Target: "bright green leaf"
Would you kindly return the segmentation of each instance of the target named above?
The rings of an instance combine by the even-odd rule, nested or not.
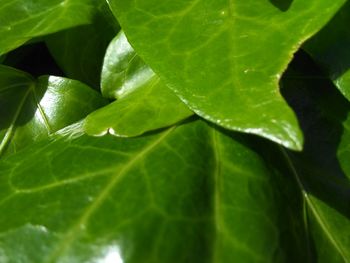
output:
[[[59,77],[49,76],[40,77],[37,81],[25,73],[5,66],[0,66],[0,114],[1,118],[0,127],[0,154],[7,152],[15,152],[34,141],[42,139],[62,128],[84,117],[89,113],[99,107],[105,104],[105,100],[97,93],[80,82]]]
[[[278,83],[282,74],[294,53],[303,42],[319,30],[343,4],[346,0],[327,1],[329,0],[260,1],[250,0],[246,1],[230,0],[207,1],[203,0],[179,1],[167,0],[163,1],[147,0],[142,1],[130,0],[109,0],[110,5],[122,27],[136,51],[169,86],[199,115],[217,124],[230,129],[261,135],[292,149],[302,149],[302,137],[295,116],[278,91]]]
[[[292,246],[295,241],[290,233],[295,229],[290,223],[298,218],[288,212],[290,206],[285,206],[280,189],[275,183],[276,175],[257,154],[246,145],[245,139],[235,136],[225,135],[200,120],[191,123],[171,128],[159,134],[129,139],[106,136],[97,138],[81,135],[81,127],[77,126],[63,137],[34,145],[27,149],[0,162],[1,177],[0,205],[3,212],[0,217],[0,254],[4,260],[11,259],[16,261],[20,258],[27,262],[97,262],[110,260],[133,263],[209,262],[282,262],[288,258],[303,256]],[[14,251],[13,242],[20,239],[23,243]],[[288,245],[284,246],[279,242],[288,236]],[[14,216],[14,211],[21,211],[20,215]]]
[[[92,113],[86,118],[84,128],[87,133],[91,135],[103,135],[107,133],[123,137],[127,137],[140,135],[148,131],[154,130],[172,125],[181,121],[194,114],[182,102],[155,77],[133,92],[122,98]]]
[[[123,31],[121,31],[111,42],[106,52],[101,75],[101,91],[103,95],[108,98],[117,99],[124,97],[131,92],[147,83],[150,79],[154,78],[159,79],[154,75],[156,75],[142,59],[138,55],[130,45]]]
[[[127,41],[124,33],[120,33],[111,43],[107,51],[102,72],[102,92],[106,97],[118,98],[116,101],[94,112],[87,117],[84,128],[89,135],[103,135],[108,132],[114,135],[126,137],[140,135],[148,131],[165,127],[177,123],[193,114],[183,102],[169,89],[164,84],[159,78],[137,55]]]
[[[0,66],[0,223],[0,263],[81,262],[156,263],[307,262],[333,263],[350,261],[350,106],[348,88],[349,4],[344,0],[264,0],[260,1],[216,0],[104,0],[29,1],[15,0],[0,4],[0,51],[17,48],[0,56],[1,63],[18,69]],[[57,62],[68,75],[98,87],[101,70],[101,92],[110,99],[108,107],[99,110],[107,101],[99,94],[80,82],[60,77],[44,76],[37,79],[17,69],[25,70],[36,76],[62,74],[43,44],[37,41],[47,41]],[[108,16],[107,1],[119,17],[131,43],[121,33],[108,48],[102,68],[102,60],[107,45],[115,33],[115,18]],[[180,121],[191,113],[173,92],[203,117],[228,129],[224,129],[195,117]],[[299,125],[304,135],[304,146],[301,152],[286,149],[280,145],[256,136],[234,132],[229,129],[258,134],[293,149],[300,149],[302,140]],[[86,130],[95,135],[109,132],[129,136],[141,135],[134,138],[117,138],[108,134],[96,138],[85,134]],[[312,57],[297,48],[321,29],[304,47]],[[63,28],[67,31],[47,36]],[[278,91],[279,83],[283,97]]]
[[[60,30],[84,24],[91,23],[94,18],[94,6],[97,1],[93,0],[16,0],[10,1],[4,0],[0,0],[0,55],[18,47],[34,37],[40,36],[56,32]]]

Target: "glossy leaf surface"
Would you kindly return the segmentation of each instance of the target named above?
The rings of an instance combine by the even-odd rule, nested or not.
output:
[[[44,76],[36,80],[26,73],[4,66],[0,66],[0,114],[1,118],[0,127],[0,153],[9,152],[15,152],[34,141],[40,140],[60,129],[86,116],[87,114],[106,103],[104,99],[98,94],[80,82],[59,77],[49,76]]]
[[[194,114],[188,108],[159,78],[138,56],[129,44],[123,32],[112,41],[107,51],[102,72],[102,92],[105,96],[118,99],[116,101],[90,114],[86,120],[85,125],[86,132],[91,135],[102,135],[108,132],[114,135],[125,137],[141,135],[145,132],[169,126],[178,122]]]
[[[56,32],[66,28],[91,23],[94,17],[94,7],[96,0],[18,0],[12,1],[0,0],[0,55],[5,53],[23,44],[27,41],[35,37]]]
[[[347,2],[344,6],[330,22],[330,23],[304,45],[304,49],[308,52],[319,62],[342,93],[345,96],[350,100],[350,48],[349,50],[350,42],[350,30],[348,26],[350,23],[350,2]]]
[[[326,0],[262,1],[239,1],[233,0],[207,1],[203,0],[181,1],[162,1],[110,0],[109,2],[131,43],[141,56],[152,68],[180,97],[197,114],[217,124],[227,128],[256,134],[270,139],[292,149],[302,149],[302,137],[295,116],[278,91],[278,83],[283,72],[300,44],[320,29],[343,4],[344,0],[331,1]]]
[[[97,89],[100,89],[100,77],[102,64],[106,49],[109,43],[115,36],[118,33],[119,29],[117,22],[111,13],[108,6],[105,1],[97,1],[98,3],[95,8],[95,15],[91,24],[67,29],[67,30],[59,32],[46,38],[47,46],[57,62],[69,78],[76,79],[81,81]]]
[[[289,246],[283,247],[278,241],[292,229],[288,224],[292,218],[298,220],[296,215],[290,216],[282,201],[283,197],[274,183],[275,175],[261,158],[248,147],[242,138],[228,136],[200,121],[195,121],[154,135],[131,139],[116,138],[111,136],[96,138],[81,135],[79,129],[46,143],[42,142],[0,162],[1,180],[0,204],[2,211],[8,211],[0,214],[0,232],[1,256],[5,259],[17,259],[18,251],[13,250],[13,242],[17,239],[23,240],[20,256],[27,262],[68,262],[107,261],[107,257],[116,262],[228,262],[239,259],[245,262],[271,262],[277,258],[282,260],[295,253],[293,238],[289,238]],[[14,219],[12,211],[22,211]]]
[[[245,0],[98,0],[0,1],[0,206],[0,263],[111,263],[260,263],[339,263],[350,262],[350,107],[348,87],[349,2],[345,0]],[[107,9],[108,2],[124,28],[106,50],[107,45],[117,31],[115,18]],[[187,105],[211,123],[196,116],[182,120],[192,114]],[[2,54],[1,42],[13,51]],[[304,136],[303,150],[296,153],[302,143],[299,126]],[[54,76],[65,74],[78,80]],[[81,82],[102,90],[101,94]],[[106,133],[135,137],[120,138]],[[237,133],[231,129],[260,135]]]
[[[106,52],[104,59],[101,76],[101,91],[103,95],[108,98],[117,99],[124,97],[129,93],[142,86],[151,79],[156,77],[154,72],[150,68],[138,55],[130,45],[123,31],[121,31],[111,42]]]

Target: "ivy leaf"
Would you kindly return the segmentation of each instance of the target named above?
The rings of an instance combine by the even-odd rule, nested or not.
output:
[[[285,95],[298,114],[305,136],[305,147],[302,153],[285,152],[282,148],[282,153],[285,157],[289,169],[296,180],[303,195],[307,221],[307,227],[314,243],[317,256],[317,262],[350,262],[350,234],[350,174],[349,163],[350,153],[349,149],[350,145],[350,104],[321,72],[316,70],[314,65],[309,58],[299,61],[303,66],[301,71],[299,65],[292,63],[283,82]]]
[[[91,23],[94,17],[95,0],[37,0],[33,1],[23,0],[17,0],[15,1],[3,1],[0,10],[1,25],[0,28],[0,55],[1,55],[20,46],[32,38],[56,32],[63,29],[80,25]]]
[[[296,258],[303,255],[296,252],[293,245],[298,246],[303,242],[294,240],[289,233],[297,233],[290,223],[299,218],[283,202],[283,196],[274,182],[277,174],[271,171],[261,158],[246,144],[245,138],[225,134],[201,121],[194,121],[156,134],[129,139],[107,136],[95,138],[82,135],[82,126],[75,125],[62,131],[48,142],[40,142],[17,154],[0,161],[1,177],[0,205],[3,212],[0,216],[0,252],[3,259],[22,259],[27,262],[70,262],[105,261],[107,257],[116,262],[228,262],[239,259],[245,262],[272,261],[277,257],[281,260],[291,257]],[[288,246],[282,246],[279,242],[284,235],[288,236]],[[14,250],[13,241],[22,240],[22,245]],[[13,216],[13,211],[21,211],[21,215]]]
[[[278,83],[282,74],[294,53],[302,43],[324,26],[345,1],[312,0],[308,1],[299,0],[289,1],[244,1],[228,0],[212,1],[198,0],[175,2],[171,0],[160,1],[150,0],[143,1],[129,0],[109,0],[110,5],[127,36],[136,51],[151,67],[179,96],[193,111],[202,117],[226,128],[261,135],[296,151],[302,149],[302,136],[294,114],[278,91]],[[283,2],[292,3],[289,5],[282,5]]]
[[[85,131],[91,135],[103,135],[108,132],[114,135],[125,137],[135,136],[140,135],[148,131],[154,130],[172,125],[181,121],[187,118],[193,114],[183,102],[170,90],[166,86],[159,78],[137,55],[128,42],[122,31],[111,43],[106,53],[102,73],[102,92],[106,97],[117,98],[117,101],[111,103],[105,107],[98,110],[90,114],[85,121]]]
[[[154,72],[150,68],[137,54],[129,43],[123,31],[121,31],[111,42],[106,52],[103,64],[101,76],[101,91],[104,97],[115,99],[119,99],[124,97],[128,94],[146,83],[151,79],[156,77]]]
[[[350,4],[348,1],[337,14],[323,29],[306,43],[303,47],[316,61],[318,61],[341,92],[346,97],[350,100],[350,53],[349,49],[350,41],[350,31],[347,26],[350,22]]]
[[[92,24],[71,28],[46,37],[45,41],[52,55],[68,77],[70,78],[79,80],[97,89],[100,89],[100,76],[103,59],[107,47],[109,43],[118,32],[119,28],[118,24],[105,1],[99,1],[97,6],[95,8],[95,15]]]
[[[347,95],[347,28],[349,7],[347,3],[322,32],[304,46],[311,58],[302,50],[294,54],[300,45],[325,25],[346,0],[268,0],[258,1],[214,0],[161,1],[157,0],[108,0],[131,41],[132,48],[122,33],[113,40],[104,62],[101,83],[103,95],[113,101],[106,108],[98,109],[107,102],[100,94],[78,81],[54,76],[42,76],[38,78],[10,67],[0,66],[0,262],[79,262],[172,263],[184,262],[217,263],[242,262],[350,262],[350,102],[342,96]],[[25,47],[1,55],[3,42],[9,50],[27,42],[47,41],[46,34],[69,28],[63,35],[72,37],[67,51],[78,60],[62,58],[60,48],[52,44],[51,50],[62,65],[77,65],[83,48],[77,50],[73,42],[83,46],[86,32],[102,34],[100,40],[91,35],[91,42],[107,44],[111,30],[91,30],[111,21],[101,9],[107,2],[71,0],[33,1],[14,0],[0,6],[0,62],[27,70],[36,76],[43,74],[34,68],[35,60],[24,61],[25,54],[36,54]],[[104,49],[103,45],[95,48],[86,47],[92,52],[83,70],[76,70],[73,66],[65,72],[76,72],[78,78],[98,85],[99,67]],[[180,112],[191,115],[184,102],[211,123],[198,116],[182,121]],[[124,138],[107,135],[96,137],[89,136],[86,131],[95,135],[111,132],[138,137]],[[55,63],[39,61],[39,65],[52,73]],[[45,52],[42,44],[37,43],[31,47]],[[297,152],[302,143],[300,127],[304,136],[303,151]],[[3,34],[8,21],[14,28]],[[83,24],[84,32],[70,27]],[[238,133],[231,130],[244,131],[262,136]],[[82,73],[91,69],[91,79]],[[75,38],[66,32],[77,32]],[[312,58],[323,67],[318,68]],[[293,55],[293,60],[283,72]]]
[[[298,114],[305,136],[305,150],[301,153],[296,153],[255,137],[222,131],[199,120],[172,127],[164,131],[136,138],[116,138],[108,135],[96,138],[85,135],[81,123],[60,131],[48,140],[39,142],[16,154],[2,159],[0,163],[1,176],[0,203],[2,211],[8,211],[0,215],[0,245],[3,258],[15,258],[18,254],[28,262],[46,261],[63,262],[68,261],[81,262],[105,260],[111,257],[114,261],[135,262],[229,262],[233,261],[256,262],[290,262],[311,261],[314,257],[320,262],[349,262],[349,192],[349,142],[348,115],[350,105],[325,78],[292,71],[300,66],[293,64],[282,82],[284,95]],[[19,249],[13,245],[19,238],[25,242]],[[21,211],[21,215],[14,217],[12,211]],[[310,62],[297,59],[301,64]],[[305,100],[300,103],[300,96]]]
[[[0,113],[1,117],[0,128],[0,153],[12,153],[35,141],[40,140],[74,122],[78,121],[92,111],[106,103],[104,99],[97,93],[78,81],[71,80],[60,77],[50,76],[43,76],[36,80],[29,75],[25,73],[6,66],[0,66]]]

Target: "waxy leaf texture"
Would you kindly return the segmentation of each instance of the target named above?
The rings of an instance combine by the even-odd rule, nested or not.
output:
[[[94,5],[98,2],[95,0],[35,0],[14,0],[12,1],[0,0],[0,55],[1,55],[22,45],[32,38],[56,32],[67,28],[90,23],[94,20]]]
[[[276,175],[262,159],[247,146],[243,138],[227,135],[199,120],[178,127],[174,127],[155,135],[129,139],[107,136],[96,138],[81,135],[81,128],[74,126],[71,132],[57,138],[31,146],[28,150],[6,159],[0,163],[1,177],[0,207],[2,211],[10,211],[0,215],[0,239],[2,258],[9,259],[16,257],[12,247],[13,238],[23,239],[27,234],[22,253],[27,262],[85,262],[89,260],[102,261],[111,254],[115,263],[120,256],[126,262],[228,262],[242,259],[246,262],[270,262],[277,256],[284,260],[292,251],[279,245],[280,236],[293,229],[288,228],[291,221],[278,186],[273,182]],[[21,211],[21,215],[13,219],[11,211]],[[26,157],[29,150],[31,158]],[[29,203],[38,204],[30,207]]]
[[[0,154],[15,152],[34,141],[38,141],[59,130],[79,120],[92,111],[107,103],[99,94],[83,84],[77,81],[53,76],[42,76],[37,80],[25,73],[9,67],[0,66],[0,112],[1,116],[0,129]]]
[[[244,1],[226,0],[210,1],[202,0],[180,1],[166,0],[161,2],[153,0],[138,1],[134,0],[108,0],[110,5],[131,43],[139,54],[151,67],[177,94],[196,114],[226,128],[256,134],[270,139],[292,149],[301,150],[303,141],[297,120],[292,111],[279,93],[278,86],[281,75],[286,68],[294,53],[303,42],[319,30],[335,13],[345,1],[341,0],[332,1],[326,0],[293,0],[288,8],[279,3],[288,1],[258,1],[252,0]]]
[[[127,137],[140,135],[146,132],[169,126],[179,122],[189,117],[194,114],[181,101],[137,55],[128,42],[122,31],[111,43],[107,50],[103,65],[101,89],[103,94],[107,97],[117,98],[116,101],[90,114],[85,121],[85,131],[91,135],[103,135],[107,133],[123,137]]]
[[[103,0],[0,0],[0,263],[251,263],[261,262],[272,263],[338,263],[350,262],[350,165],[349,38],[350,6],[347,0]]]

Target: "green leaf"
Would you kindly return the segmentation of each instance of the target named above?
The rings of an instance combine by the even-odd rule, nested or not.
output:
[[[298,184],[304,199],[308,227],[314,243],[317,256],[317,262],[350,262],[350,256],[350,171],[348,167],[350,155],[349,149],[350,145],[350,104],[322,74],[312,69],[313,65],[307,61],[300,61],[304,67],[302,71],[292,64],[284,82],[284,90],[293,107],[297,111],[305,136],[305,144],[304,151],[298,154],[282,150],[283,154],[290,169]]]
[[[170,89],[168,89],[155,73],[139,58],[128,42],[122,31],[111,43],[106,53],[102,73],[102,93],[108,97],[117,98],[117,101],[113,102],[105,107],[94,112],[87,117],[84,128],[89,135],[103,135],[108,132],[114,135],[126,137],[140,135],[148,131],[166,127],[179,122],[193,114]]]
[[[105,54],[101,76],[101,91],[104,97],[115,99],[119,99],[124,97],[131,92],[147,83],[151,78],[157,78],[152,70],[138,55],[130,45],[123,31],[120,32],[111,42]]]
[[[298,150],[302,149],[302,137],[295,116],[278,91],[278,83],[283,72],[300,44],[319,30],[343,4],[345,0],[330,1],[326,0],[294,0],[289,7],[282,4],[290,1],[250,1],[222,0],[209,2],[204,0],[178,1],[166,0],[161,2],[154,0],[137,1],[133,0],[110,0],[109,3],[135,50],[151,67],[180,97],[197,114],[217,124],[230,129],[256,134],[268,138],[289,148]]]
[[[334,83],[338,87],[342,94],[350,100],[350,53],[349,49],[350,41],[350,31],[348,25],[350,22],[350,2],[347,2],[344,6],[330,22],[317,34],[306,43],[303,47],[307,52],[311,54],[314,59],[320,63]]]
[[[276,168],[271,166],[248,146],[256,144],[235,135],[224,136],[218,132],[213,132],[213,151],[215,152],[216,170],[214,177],[215,183],[214,201],[215,213],[216,243],[213,262],[289,262],[298,262],[306,257],[308,252],[305,240],[302,217],[297,190],[290,178],[283,178]]]
[[[118,136],[124,137],[137,136],[146,132],[169,126],[179,122],[187,118],[193,114],[176,96],[161,83],[157,77],[152,79],[141,87],[124,97],[92,113],[86,118],[84,128],[89,135],[103,135],[107,133]]]
[[[59,77],[51,76],[42,76],[37,81],[27,74],[9,67],[0,66],[0,114],[1,118],[0,127],[0,154],[15,152],[34,141],[40,140],[60,129],[84,117],[89,113],[99,107],[105,104],[105,100],[92,90],[80,82]]]
[[[34,0],[24,0],[6,1],[2,0],[0,8],[0,17],[1,21],[0,32],[0,55],[5,53],[20,46],[32,38],[56,32],[60,30],[84,24],[91,23],[94,17],[95,0]]]
[[[250,149],[243,137],[227,135],[201,121],[196,121],[152,135],[128,139],[109,136],[95,138],[82,135],[82,126],[68,128],[49,142],[41,142],[0,162],[1,177],[0,206],[2,211],[0,218],[0,254],[4,260],[32,262],[74,262],[107,261],[107,258],[114,262],[162,262],[263,262],[284,261],[290,258],[302,258],[302,253],[296,253],[293,244],[297,246],[302,242],[295,242],[292,232],[296,233],[290,223],[299,218],[284,203],[281,188],[275,185],[277,176],[254,151]],[[12,246],[18,238],[22,241],[20,247]],[[288,247],[279,243],[288,236]],[[13,211],[22,211],[15,217]]]
[[[350,161],[349,40],[349,3],[345,0],[265,0],[259,1],[207,0],[51,0],[0,0],[0,107],[0,263],[81,262],[150,263],[306,262],[335,263],[350,262]],[[63,72],[77,80],[51,76],[63,74],[48,52],[45,41]],[[123,30],[112,42],[106,53],[107,46],[117,32],[115,14],[121,22]],[[198,117],[183,119],[192,114],[188,106],[209,122]],[[102,95],[83,84],[79,80],[101,89]],[[111,137],[107,132],[132,138]],[[254,136],[234,131],[258,134]]]
[[[108,6],[105,1],[99,1],[95,9],[96,14],[91,24],[68,29],[49,36],[46,39],[47,45],[52,55],[68,77],[82,81],[97,89],[100,87],[100,76],[103,59],[107,46],[114,36],[118,33],[119,29],[117,22],[111,13]]]

